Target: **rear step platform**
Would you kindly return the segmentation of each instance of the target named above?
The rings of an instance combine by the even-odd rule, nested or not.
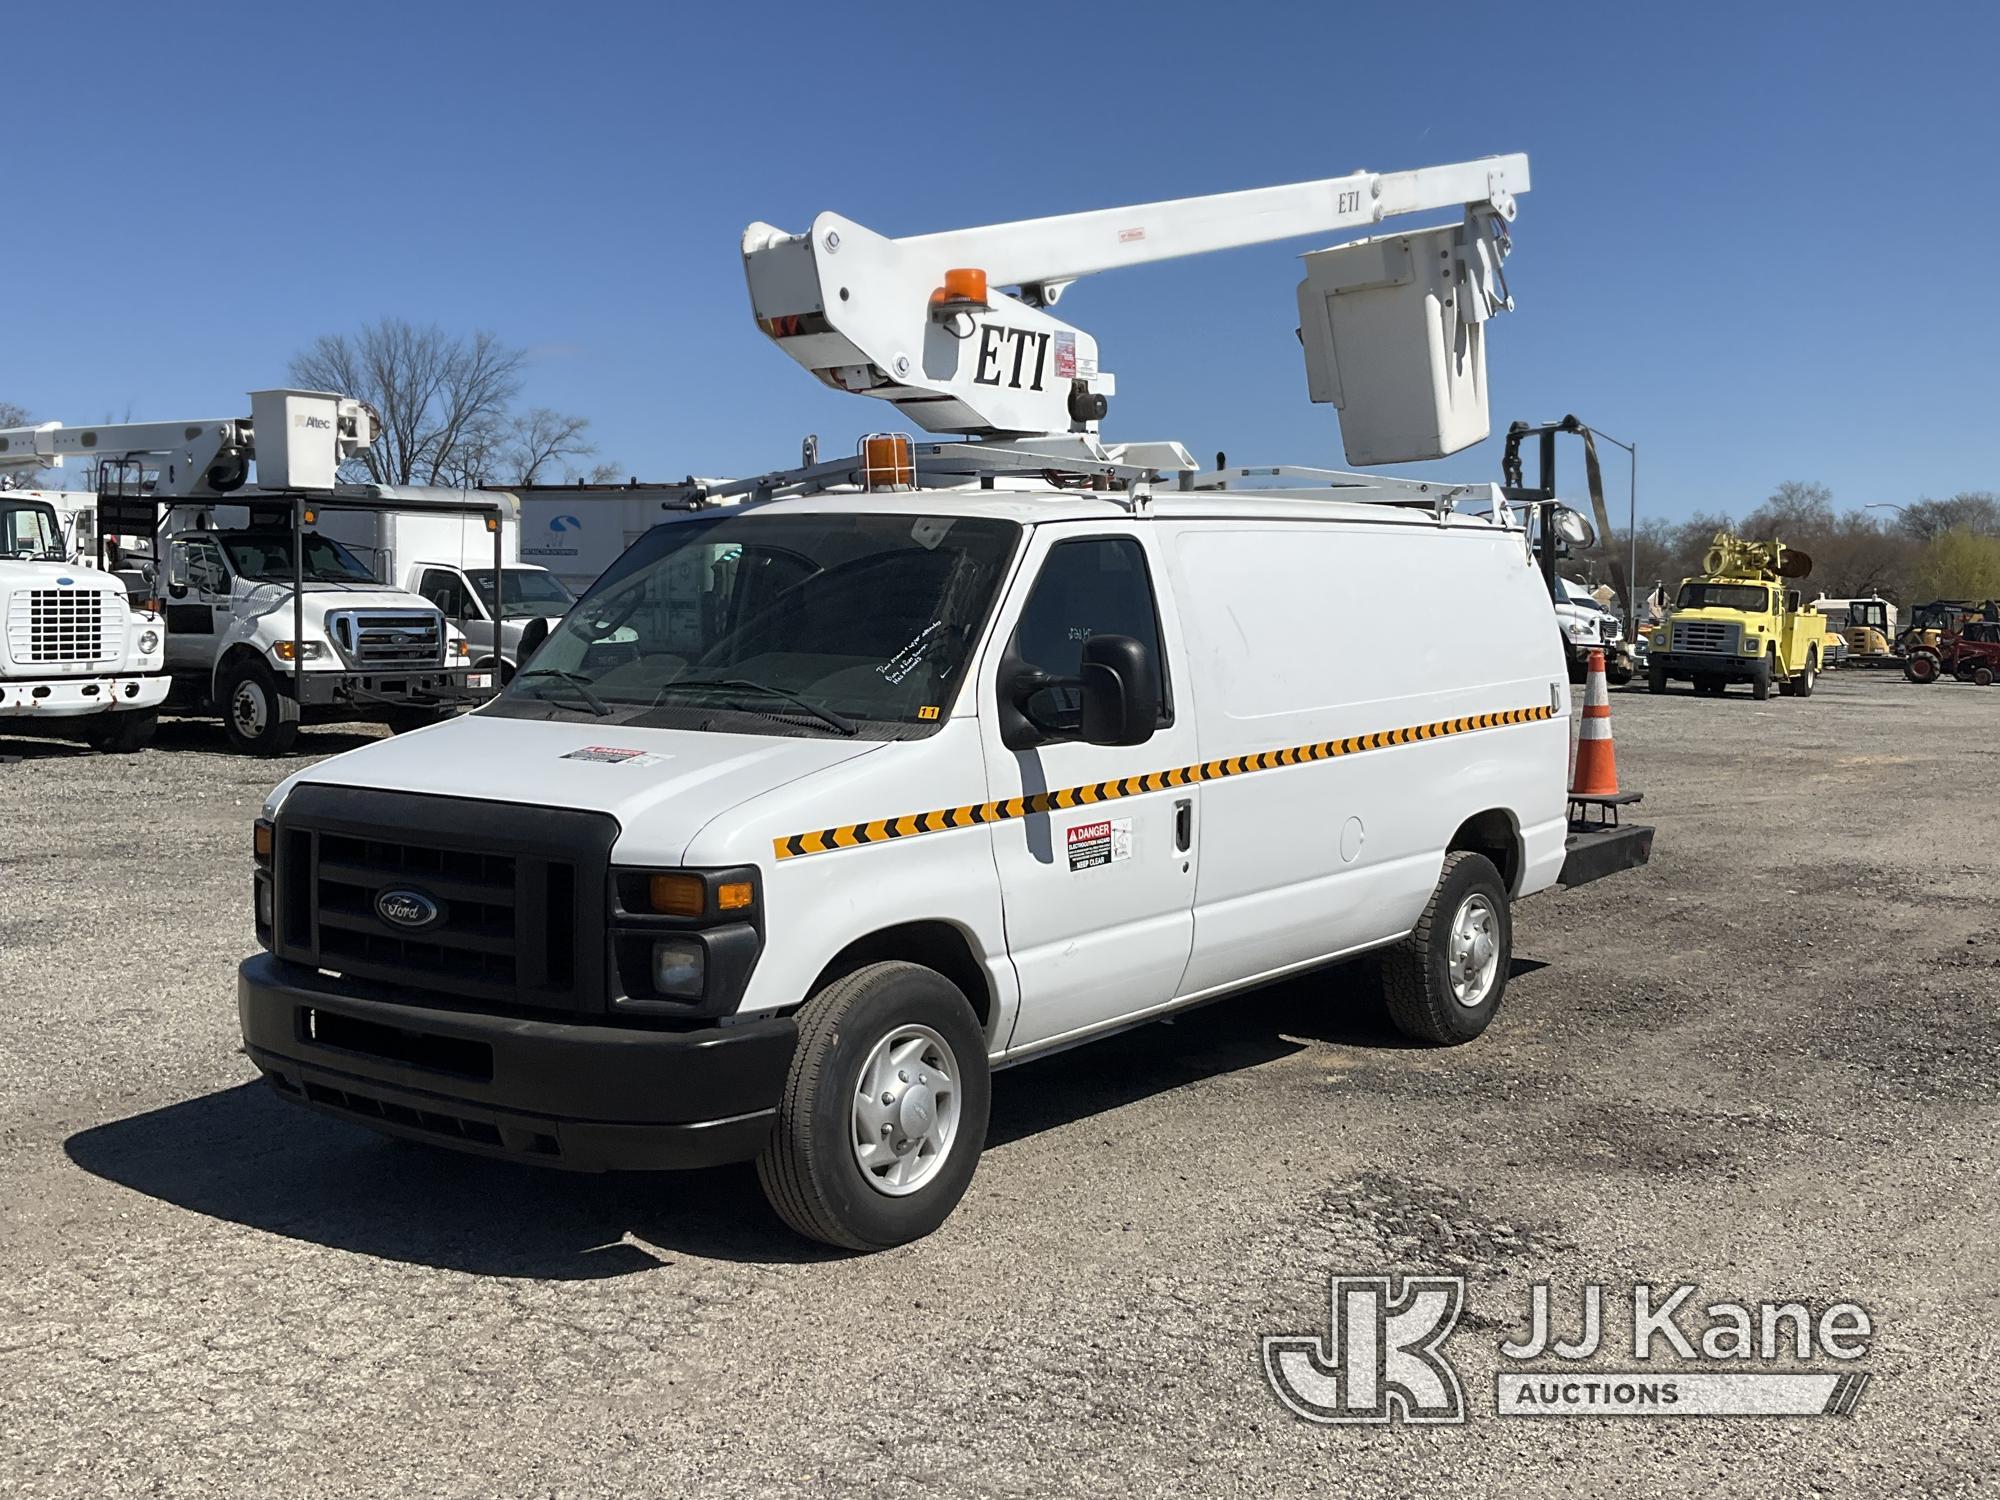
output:
[[[1566,858],[1557,882],[1564,888],[1578,887],[1626,870],[1637,868],[1649,863],[1654,833],[1652,826],[1621,824],[1618,809],[1640,802],[1642,793],[1627,792],[1603,796],[1571,796]]]

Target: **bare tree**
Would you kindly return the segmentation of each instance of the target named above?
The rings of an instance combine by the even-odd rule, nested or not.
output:
[[[510,427],[509,405],[519,392],[526,355],[483,330],[468,336],[450,336],[435,325],[420,327],[399,318],[364,326],[356,335],[323,335],[290,363],[291,378],[300,384],[358,397],[373,406],[382,421],[382,433],[343,477],[395,485],[476,484],[492,478]]]
[[[584,417],[563,415],[547,407],[536,407],[512,418],[503,451],[504,484],[528,485],[550,481],[557,467],[567,460],[588,458],[596,453],[595,445],[585,437],[590,421]]]
[[[1979,535],[2000,535],[2000,496],[1988,491],[1965,491],[1943,500],[1921,498],[1902,509],[1898,519],[1902,528],[1919,542],[1930,543],[1948,531],[1961,530]]]

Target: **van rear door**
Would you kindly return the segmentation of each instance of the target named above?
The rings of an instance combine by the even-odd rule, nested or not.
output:
[[[979,715],[990,796],[997,801],[1055,793],[1051,811],[996,822],[992,828],[1009,952],[1021,982],[1021,1003],[1010,1047],[1042,1042],[1167,1004],[1177,992],[1192,946],[1197,786],[1144,786],[1138,778],[1187,765],[1195,759],[1194,716],[1182,678],[1179,630],[1140,529],[1124,522],[1089,526],[1041,526],[1031,535],[1028,557],[1000,617],[982,677]],[[1070,678],[1079,672],[1084,641],[1105,634],[1132,636],[1158,655],[1164,692],[1153,738],[1139,747],[1098,746],[1060,737],[1010,749],[1002,698],[1024,668]],[[1028,707],[1046,723],[1074,721],[1076,694],[1053,688],[1036,695]]]

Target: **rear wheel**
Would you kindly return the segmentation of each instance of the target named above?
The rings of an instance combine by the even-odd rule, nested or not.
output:
[[[1904,661],[1905,676],[1911,681],[1922,684],[1935,683],[1943,673],[1942,657],[1933,648],[1919,647],[1911,651]]]
[[[295,744],[299,730],[298,705],[280,689],[273,673],[256,658],[243,657],[226,670],[218,696],[225,731],[234,749],[262,756],[274,756],[286,753]]]
[[[867,966],[826,986],[798,1012],[799,1039],[770,1141],[756,1163],[759,1179],[772,1206],[794,1230],[825,1243],[853,1250],[882,1249],[923,1237],[944,1221],[970,1185],[986,1135],[990,1088],[984,1035],[964,995],[940,974],[916,964],[894,961]]]
[[[131,754],[144,750],[151,742],[157,728],[159,713],[156,709],[130,710],[111,713],[91,725],[86,734],[86,742],[101,752],[113,754]]]
[[[1817,652],[1809,648],[1803,671],[1795,678],[1794,697],[1808,697],[1812,696],[1816,683],[1819,665]]]
[[[1484,1031],[1501,1003],[1511,963],[1511,919],[1506,889],[1497,869],[1485,856],[1468,850],[1447,854],[1438,884],[1415,929],[1402,942],[1382,952],[1381,973],[1385,1001],[1393,1023],[1405,1036],[1445,1046],[1472,1041]]]

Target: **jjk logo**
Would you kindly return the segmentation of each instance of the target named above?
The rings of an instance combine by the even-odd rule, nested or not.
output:
[[[1459,1375],[1439,1348],[1455,1326],[1463,1308],[1465,1285],[1462,1277],[1406,1276],[1397,1295],[1389,1277],[1330,1277],[1330,1337],[1323,1342],[1317,1335],[1266,1336],[1262,1342],[1266,1376],[1278,1397],[1294,1414],[1315,1423],[1387,1423],[1397,1416],[1405,1423],[1457,1424],[1466,1421],[1465,1398]]]

